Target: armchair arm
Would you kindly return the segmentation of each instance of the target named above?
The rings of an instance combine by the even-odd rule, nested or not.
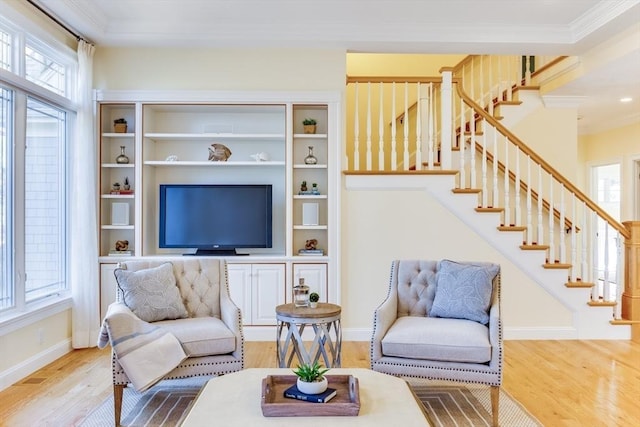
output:
[[[382,303],[374,312],[374,316],[373,329],[371,341],[371,362],[375,361],[382,357],[382,350],[381,341],[391,326],[395,321],[397,317],[397,292],[395,287],[391,286],[386,299]]]
[[[236,337],[236,342],[240,345],[237,345],[234,355],[242,360],[243,346],[242,317],[240,308],[237,307],[227,292],[221,289],[220,296],[220,315],[223,322],[232,332]]]
[[[497,369],[502,365],[503,353],[503,349],[502,326],[499,299],[495,299],[489,313],[489,338],[492,348],[497,351],[492,351],[491,361],[489,363],[492,368]]]

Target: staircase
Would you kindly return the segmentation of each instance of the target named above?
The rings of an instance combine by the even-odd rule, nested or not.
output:
[[[479,97],[490,102],[483,107],[465,93],[467,79],[453,76],[453,69],[443,69],[442,78],[361,80],[350,77],[348,92],[354,101],[353,120],[347,131],[345,181],[347,189],[422,189],[481,237],[571,313],[571,330],[564,336],[556,330],[550,335],[538,334],[536,338],[611,339],[630,339],[632,321],[622,318],[621,306],[624,262],[621,247],[604,248],[605,255],[617,255],[617,266],[600,277],[594,266],[595,238],[598,224],[605,224],[605,232],[617,233],[619,242],[630,238],[630,231],[611,218],[543,159],[515,136],[509,129],[542,104],[536,87],[513,85],[510,81],[496,85],[497,89]]]

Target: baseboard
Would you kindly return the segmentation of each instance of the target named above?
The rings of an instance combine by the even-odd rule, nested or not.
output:
[[[504,340],[571,340],[578,339],[578,333],[576,329],[572,327],[505,327],[503,333]]]
[[[37,354],[10,368],[0,373],[0,391],[1,391],[18,382],[29,375],[49,364],[73,350],[72,349],[71,339],[69,338],[54,345]]]

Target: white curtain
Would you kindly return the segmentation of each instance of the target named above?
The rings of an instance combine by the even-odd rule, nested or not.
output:
[[[71,199],[70,272],[73,301],[72,332],[72,343],[74,348],[95,347],[98,338],[100,325],[97,233],[98,227],[96,203],[97,197],[97,182],[96,173],[97,161],[94,125],[94,104],[92,94],[92,86],[94,46],[80,39],[78,46],[78,108],[76,128],[71,150],[72,174],[70,188]]]

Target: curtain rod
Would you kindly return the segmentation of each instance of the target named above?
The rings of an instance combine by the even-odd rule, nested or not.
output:
[[[70,28],[49,12],[33,0],[25,0],[30,4],[37,9],[56,24],[63,29],[76,38],[77,41],[82,40],[88,43],[94,44]]]

